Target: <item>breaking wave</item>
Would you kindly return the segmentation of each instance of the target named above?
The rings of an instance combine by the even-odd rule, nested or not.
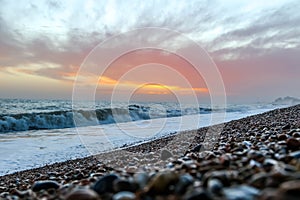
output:
[[[107,108],[92,110],[71,110],[61,111],[41,112],[17,114],[4,114],[0,115],[0,133],[19,131],[47,129],[54,129],[69,128],[77,126],[87,126],[103,124],[116,123],[151,119],[155,118],[176,117],[184,115],[199,114],[208,114],[212,112],[219,112],[224,111],[224,109],[198,108],[186,108],[182,110],[178,109],[169,109],[163,110],[152,109],[149,107],[135,104],[133,105],[129,105],[127,109],[123,108]],[[238,112],[243,110],[239,109],[231,109],[225,111],[227,112]]]

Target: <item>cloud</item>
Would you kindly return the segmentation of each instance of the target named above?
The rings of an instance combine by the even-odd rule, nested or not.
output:
[[[53,1],[39,2],[22,1],[17,4],[6,1],[1,2],[0,15],[0,70],[5,71],[10,68],[17,68],[21,72],[63,80],[68,80],[74,73],[88,54],[97,44],[111,36],[134,28],[149,27],[164,27],[184,33],[202,45],[212,56],[216,61],[241,60],[258,56],[267,58],[271,60],[279,56],[277,52],[284,52],[281,57],[284,60],[294,60],[298,62],[300,26],[299,3],[295,1],[275,1],[272,5],[255,2],[224,1],[144,1],[143,3],[135,1],[87,1],[75,1],[70,5],[63,1]],[[40,65],[40,67],[33,69],[31,65]],[[175,38],[169,37],[169,41],[175,41]],[[291,49],[286,51],[282,49]]]
[[[7,52],[13,58],[3,63],[12,67],[20,64],[24,64],[24,61],[33,62],[51,62],[65,64],[65,60],[71,61],[70,54],[75,58],[82,57],[97,44],[110,36],[135,28],[148,26],[176,28],[180,31],[187,31],[200,22],[196,15],[199,9],[191,9],[191,5],[183,2],[174,2],[146,1],[142,5],[138,2],[132,1],[131,3],[110,1],[103,3],[89,1],[89,4],[78,0],[71,5],[67,5],[62,1],[49,1],[45,4],[38,2],[30,3],[23,0],[18,6],[7,1],[1,9],[2,17],[1,21],[11,25],[3,27],[9,32],[1,36],[1,40],[10,41],[9,47],[13,50],[11,53]],[[190,21],[190,27],[186,27],[185,19],[194,18],[192,26]],[[205,4],[199,3],[198,8],[204,10]],[[79,63],[75,60],[76,64]]]
[[[245,26],[237,27],[222,34],[211,43],[210,42],[209,48],[216,59],[242,59],[246,57],[250,57],[261,56],[265,54],[272,55],[273,50],[278,48],[285,49],[299,49],[300,45],[300,41],[299,37],[300,31],[300,14],[298,14],[299,4],[296,2],[290,3],[272,10],[263,10],[264,12],[260,13],[260,16],[251,21]]]

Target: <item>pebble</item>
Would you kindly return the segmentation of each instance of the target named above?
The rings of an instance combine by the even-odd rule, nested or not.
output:
[[[259,172],[261,173],[254,174],[251,178],[249,182],[249,184],[257,188],[264,188],[264,187],[266,183],[267,179],[269,176],[268,174],[264,172]]]
[[[289,137],[285,134],[282,134],[278,135],[278,140],[285,140]]]
[[[292,158],[293,157],[299,159],[300,157],[300,150],[292,152],[289,154]]]
[[[291,128],[291,125],[289,124],[287,124],[283,126],[282,129],[283,130],[287,130]]]
[[[30,193],[27,191],[20,191],[14,188],[14,189],[11,190],[10,194],[15,195],[21,198],[23,198]]]
[[[251,147],[252,145],[252,143],[248,141],[243,141],[243,143],[242,144],[248,147]]]
[[[180,176],[178,183],[176,184],[175,191],[176,194],[184,194],[189,186],[193,184],[194,179],[191,175],[187,174]]]
[[[96,192],[90,189],[75,189],[75,190],[68,194],[65,199],[68,200],[100,200],[99,196],[98,195]]]
[[[167,159],[172,157],[173,156],[171,152],[167,150],[163,149],[165,150],[162,150],[161,155],[161,159],[163,160],[167,160]]]
[[[291,180],[293,181],[288,181],[281,184],[278,192],[282,198],[283,199],[299,199],[300,195],[300,180]]]
[[[300,136],[300,132],[296,132],[291,135],[295,138],[299,138]]]
[[[207,185],[208,189],[211,193],[220,194],[223,188],[223,185],[219,179],[211,178],[213,179],[209,179]]]
[[[287,147],[292,150],[299,150],[300,145],[300,141],[294,138],[289,138],[287,141]]]
[[[190,193],[185,195],[183,199],[186,200],[213,200],[213,197],[206,191],[202,189],[197,189]]]
[[[137,172],[139,173],[135,173],[134,176],[134,181],[139,184],[140,187],[143,188],[146,186],[150,178],[148,174],[144,172]]]
[[[117,175],[113,174],[109,174],[102,177],[95,183],[92,189],[98,193],[99,195],[103,194],[107,192],[114,192],[113,183],[115,180],[119,178]]]
[[[245,185],[239,185],[241,186],[236,186],[228,188],[224,188],[224,194],[227,200],[254,200],[259,194],[259,190],[253,187]]]
[[[237,179],[239,174],[239,172],[235,170],[222,170],[218,171],[212,171],[205,174],[203,178],[204,184],[208,185],[207,184],[209,179],[214,178],[215,178],[221,181],[221,183],[225,186],[229,186],[231,181],[233,181]]]
[[[151,195],[158,194],[167,194],[171,192],[170,189],[171,189],[170,186],[174,186],[178,181],[179,179],[178,175],[173,172],[168,171],[166,172],[161,172],[155,175],[155,176],[150,182],[147,187],[148,187],[147,193]]]
[[[192,150],[192,152],[199,152],[201,150],[202,146],[202,144],[199,144],[195,146]]]
[[[260,200],[276,200],[277,197],[278,199],[278,194],[276,189],[272,188],[266,188],[262,190],[259,195],[257,199]]]
[[[134,192],[138,189],[138,185],[134,183],[124,179],[116,179],[113,183],[114,190],[115,192],[126,191]]]
[[[57,189],[61,186],[55,181],[50,180],[46,180],[44,181],[36,181],[32,186],[32,191],[36,192],[42,190],[53,189],[51,188],[56,189]]]
[[[112,199],[115,200],[132,200],[136,199],[136,195],[135,194],[131,192],[126,191],[124,192],[120,192],[114,195],[113,195]]]
[[[135,174],[137,171],[138,170],[136,166],[130,166],[126,168],[126,172],[129,174]]]

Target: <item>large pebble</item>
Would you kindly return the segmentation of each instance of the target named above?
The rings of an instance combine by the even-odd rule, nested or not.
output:
[[[94,191],[90,189],[76,189],[66,196],[66,200],[98,200],[100,199],[97,193]]]
[[[60,187],[59,183],[58,183],[55,181],[48,180],[46,181],[37,181],[33,184],[32,189],[32,191],[36,192],[41,190],[54,189],[58,189]]]
[[[101,194],[99,195],[109,192],[107,193],[111,192],[114,192],[113,186],[113,182],[117,179],[118,179],[118,176],[114,174],[111,174],[104,176],[97,181],[92,188],[95,191],[99,194]]]

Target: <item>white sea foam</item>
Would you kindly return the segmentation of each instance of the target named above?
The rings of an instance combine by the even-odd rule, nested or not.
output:
[[[130,144],[147,141],[162,137],[175,132],[194,129],[222,122],[241,118],[247,116],[264,112],[272,109],[271,107],[265,108],[259,108],[250,110],[246,112],[227,112],[224,120],[222,113],[216,113],[214,122],[211,121],[211,114],[189,115],[178,117],[166,118],[162,118],[124,123],[116,123],[93,126],[78,127],[77,130],[74,128],[39,130],[34,130],[19,132],[6,133],[0,135],[0,175],[30,168],[42,166],[48,164],[86,156],[122,146],[125,144]]]

